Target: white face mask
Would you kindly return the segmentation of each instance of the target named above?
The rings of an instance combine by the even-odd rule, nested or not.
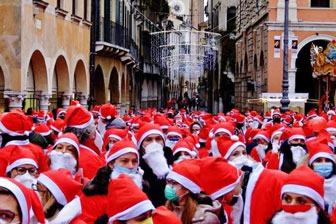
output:
[[[249,166],[251,167],[254,163],[253,161],[246,156],[244,155],[243,155],[236,157],[236,158],[229,162],[230,163],[239,169],[241,169],[244,165]]]
[[[170,148],[171,149],[173,149],[176,144],[178,140],[177,141],[175,140],[171,140],[167,139],[166,143],[165,141],[166,146]]]
[[[28,171],[26,171],[26,173],[22,175],[18,175],[13,178],[14,179],[19,182],[23,184],[25,186],[30,189],[32,189],[32,184],[36,184],[37,183],[37,179],[34,176],[30,175]]]
[[[305,224],[317,224],[318,222],[318,214],[315,206],[314,205],[311,209],[306,212],[300,212],[294,213],[294,214],[283,211],[283,210],[275,215],[271,223],[274,224],[296,224],[300,223]]]
[[[48,155],[51,161],[50,168],[52,170],[57,170],[61,168],[63,168],[68,170],[73,174],[71,175],[75,175],[77,170],[76,171],[77,162],[75,158],[72,154],[68,153],[63,153],[55,151],[57,150],[52,150]]]
[[[142,190],[143,186],[142,187],[143,178],[143,174],[138,170],[141,170],[139,166],[136,170],[136,172],[130,172],[126,173],[127,175],[131,177],[135,184]],[[122,173],[116,169],[113,169],[111,174],[110,177],[111,179],[115,179],[119,177],[120,173],[121,175]]]
[[[299,146],[291,146],[290,149],[292,153],[292,157],[295,164],[296,162],[296,165],[298,161],[305,155],[306,155],[307,152],[305,151],[303,147]]]
[[[173,162],[176,164],[177,164],[184,160],[188,159],[192,159],[191,158],[190,156],[181,155],[176,161]]]
[[[155,175],[160,179],[164,178],[169,171],[169,169],[166,158],[164,156],[163,146],[160,144],[154,141],[146,146],[145,149],[145,153],[142,157],[152,170]]]

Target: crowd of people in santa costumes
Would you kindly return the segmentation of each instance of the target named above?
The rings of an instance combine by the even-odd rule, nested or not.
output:
[[[68,109],[59,108],[55,114],[43,111],[25,113],[17,110],[0,114],[0,223],[32,223],[79,224],[83,223],[140,224],[275,224],[283,223],[336,224],[336,114],[333,109],[327,112],[312,110],[306,115],[291,111],[282,113],[276,108],[262,114],[252,111],[242,112],[234,109],[227,113],[212,114],[202,111],[192,111],[150,108],[134,112],[130,109],[127,114],[120,116],[116,107],[110,104],[96,105],[91,112],[74,100]]]

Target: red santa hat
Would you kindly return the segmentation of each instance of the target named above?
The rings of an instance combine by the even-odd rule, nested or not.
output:
[[[64,124],[64,120],[59,118],[58,118],[53,122],[52,123],[50,127],[51,129],[59,133],[62,131]]]
[[[8,160],[8,164],[6,168],[6,173],[19,166],[27,164],[29,165],[33,165],[37,170],[38,168],[38,161],[36,157],[29,148],[27,148],[20,146],[17,145],[12,147]]]
[[[144,139],[150,135],[155,134],[160,135],[164,141],[164,138],[165,140],[163,133],[161,129],[158,125],[150,123],[148,123],[141,127],[136,136],[137,144],[137,148],[139,149]]]
[[[128,133],[128,129],[123,129],[111,128],[106,131],[104,135],[104,141],[103,148],[104,150],[109,143],[111,137],[119,141],[126,137]]]
[[[290,129],[289,128],[287,133],[288,135],[288,141],[292,141],[294,139],[301,139],[305,140],[305,134],[302,128],[298,127],[294,127]]]
[[[209,134],[211,138],[214,138],[216,134],[221,132],[224,133],[229,134],[227,135],[232,136],[234,133],[234,125],[233,127],[232,123],[228,122],[223,122],[219,123],[214,126],[212,131],[210,131],[210,134]]]
[[[326,130],[329,132],[336,132],[336,120],[331,120],[327,122],[327,126]]]
[[[201,143],[205,143],[207,138],[209,137],[209,132],[208,128],[202,128],[198,136],[199,138],[199,142]]]
[[[170,126],[167,131],[167,136],[173,135],[174,136],[180,136],[178,137],[182,138],[182,134],[180,128],[179,128],[176,126]]]
[[[271,136],[270,141],[272,142],[274,137],[277,135],[281,135],[284,129],[285,129],[284,125],[283,125],[276,123],[274,125],[269,127],[269,131],[271,134]]]
[[[311,109],[308,113],[307,116],[308,118],[312,118],[317,117],[317,114],[315,109]]]
[[[207,193],[212,200],[218,199],[220,197],[234,190],[238,185],[240,181],[242,174],[240,170],[233,166],[228,163],[224,158],[218,157],[207,157],[200,160],[200,165],[201,173],[200,177],[202,189]]]
[[[65,205],[74,199],[77,195],[81,193],[82,184],[81,184],[73,179],[70,172],[68,170],[64,169],[61,169],[57,170],[52,170],[41,173],[37,180],[37,181],[45,186],[51,193],[55,198],[57,202],[64,206]]]
[[[151,211],[155,210],[154,206],[148,198],[146,194],[142,191],[139,188],[134,182],[131,177],[126,174],[121,174],[119,177],[110,181],[108,191],[108,197],[109,201],[113,201],[113,203],[108,203],[107,214],[109,218],[109,222],[112,223],[116,220],[128,220],[134,218],[143,214],[147,212],[147,211]]]
[[[67,143],[75,147],[76,150],[79,158],[80,154],[79,145],[79,141],[77,137],[74,133],[66,133],[62,135],[55,141],[53,148],[55,148],[58,144],[63,143]]]
[[[261,130],[260,129],[256,135],[255,135],[253,139],[255,140],[258,139],[262,139],[266,141],[267,142],[271,141],[270,140],[270,132],[268,130],[262,129]]]
[[[171,179],[177,182],[190,191],[195,194],[197,194],[201,192],[200,181],[199,176],[200,178],[200,170],[199,161],[191,159],[188,159],[174,165],[172,170],[167,175],[166,179]]]
[[[133,153],[137,155],[139,162],[139,154],[137,149],[133,142],[127,139],[124,139],[114,144],[110,150],[109,150],[107,155],[106,164],[107,164],[121,156],[127,153]]]
[[[162,130],[164,129],[168,129],[170,125],[169,121],[168,121],[164,115],[160,114],[156,114],[154,117],[154,123],[159,125]]]
[[[101,107],[100,105],[95,105],[92,110],[92,113],[94,113],[98,115]]]
[[[239,137],[235,135],[234,135],[230,137],[225,137],[227,136],[217,139],[218,149],[223,158],[228,159],[232,153],[237,147],[241,146],[245,148],[246,148],[245,144],[239,141]]]
[[[271,119],[271,115],[270,111],[266,111],[264,115],[264,118],[267,119]]]
[[[324,178],[312,170],[312,169],[305,165],[304,165],[295,169],[285,178],[284,183],[281,190],[281,198],[286,193],[293,193],[306,196],[310,198],[316,202],[323,210],[324,206]]]
[[[100,107],[99,113],[101,118],[105,120],[105,119],[107,120],[111,120],[111,119],[116,117],[117,115],[118,117],[118,112],[116,107],[113,105],[109,103],[105,104]]]
[[[63,114],[64,116],[66,114],[66,110],[65,110],[62,108],[58,108],[56,112],[56,118],[57,118]]]
[[[43,110],[39,110],[39,111],[37,115],[37,119],[40,121],[45,121],[46,117],[46,112]]]
[[[335,161],[334,154],[331,149],[329,145],[328,146],[328,141],[325,139],[320,140],[318,137],[317,139],[310,141],[307,145],[308,150],[309,154],[309,165],[313,165],[312,164],[316,159],[321,158],[327,158],[331,160],[335,165]]]
[[[64,121],[64,123],[66,127],[81,128],[85,128],[92,124],[93,124],[94,120],[92,115],[89,111],[79,104],[75,106],[70,106],[67,111]]]
[[[173,155],[175,155],[179,152],[186,152],[193,158],[195,158],[197,154],[194,150],[194,147],[190,142],[185,140],[186,139],[180,139],[175,145],[173,149]]]
[[[281,113],[279,109],[276,109],[272,111],[272,118],[274,115],[278,115],[281,116]]]
[[[0,132],[8,134],[12,136],[18,136],[29,135],[30,132],[33,126],[33,123],[31,119],[27,116],[22,113],[14,111],[14,112],[5,113],[1,118],[0,123]]]
[[[47,125],[43,123],[39,123],[35,125],[32,129],[33,131],[42,135],[43,136],[47,136],[51,134],[51,131]]]
[[[157,208],[156,209],[153,213],[152,216],[154,224],[182,224],[182,222],[173,212],[169,210],[164,206],[161,206]]]
[[[335,110],[328,110],[327,115],[336,115]]]
[[[20,211],[21,217],[21,223],[29,224],[30,222],[30,211],[32,208],[32,206],[37,206],[40,205],[41,208],[41,203],[37,204],[36,201],[32,201],[32,195],[36,193],[25,187],[25,186],[18,182],[13,179],[9,178],[0,177],[0,187],[6,189],[12,193],[16,199],[18,203]],[[35,214],[39,222],[45,223],[44,220],[44,214],[38,212]],[[34,207],[33,208],[34,212],[35,211]]]

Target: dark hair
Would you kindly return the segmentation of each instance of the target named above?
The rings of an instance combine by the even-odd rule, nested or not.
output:
[[[64,206],[59,203],[56,200],[55,203],[48,208],[44,213],[45,214],[45,218],[48,219],[54,216],[56,212],[61,210]]]
[[[30,137],[26,135],[20,136],[12,136],[6,133],[1,133],[2,138],[2,142],[1,147],[2,148],[9,142],[15,140],[24,141],[22,140],[26,140]]]
[[[194,125],[196,125],[200,126],[200,128],[201,130],[203,126],[200,122],[196,121],[194,122],[190,125],[190,129],[189,129],[192,134],[192,129]]]
[[[330,218],[328,213],[322,209],[321,209],[318,214],[318,224],[331,224]]]
[[[297,167],[295,166],[297,166],[293,160],[293,156],[291,151],[290,149],[291,145],[287,142],[289,141],[287,140],[281,145],[279,150],[280,154],[283,154],[283,162],[280,168],[280,170],[284,172],[289,173]],[[305,145],[301,146],[307,151],[306,147]]]
[[[77,137],[80,143],[84,143],[85,142],[89,139],[90,135],[90,131],[86,128],[82,129],[84,128],[67,127],[64,129],[64,133],[74,133]]]
[[[86,196],[99,195],[107,195],[108,193],[108,187],[110,179],[110,176],[112,172],[112,169],[108,166],[104,166],[100,168],[99,168],[94,178],[90,181],[84,186],[82,191]]]

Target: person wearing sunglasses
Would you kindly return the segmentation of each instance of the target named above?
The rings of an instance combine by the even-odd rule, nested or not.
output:
[[[36,158],[34,154],[27,148],[26,148],[19,146],[13,146],[12,150],[11,148],[11,153],[9,157],[8,165],[6,168],[6,176],[10,178],[12,178],[26,186],[27,188],[31,188],[32,184],[36,183],[36,179],[38,174],[38,163]]]

